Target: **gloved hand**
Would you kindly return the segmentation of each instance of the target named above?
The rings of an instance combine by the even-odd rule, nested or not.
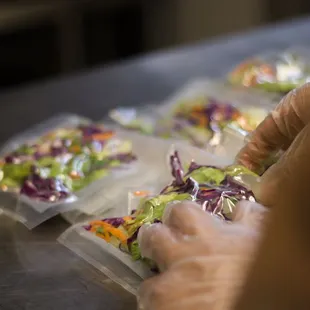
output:
[[[271,112],[252,134],[248,142],[237,156],[237,161],[252,170],[258,172],[262,172],[262,165],[266,159],[267,161],[270,155],[275,154],[280,150],[287,150],[298,134],[310,121],[310,83],[308,83],[303,86],[290,92],[287,96],[283,98],[275,110]]]
[[[309,184],[310,176],[310,121],[300,132],[280,160],[266,171],[261,178],[260,187],[256,189],[255,195],[266,207],[271,207],[268,216],[268,222],[264,229],[261,245],[258,249],[256,258],[239,301],[234,309],[243,310],[272,310],[276,309],[287,310],[295,309],[302,310],[308,310],[310,302],[310,267],[308,263],[310,259],[310,228],[309,224],[310,198]],[[295,102],[302,102],[306,104],[305,92],[297,89]],[[309,94],[308,85],[305,89]],[[304,110],[303,114],[309,113]]]
[[[242,286],[247,270],[255,251],[260,235],[260,227],[267,209],[256,203],[244,201],[237,205],[233,223],[226,223],[203,211],[196,204],[189,202],[171,204],[166,208],[163,219],[163,224],[155,224],[148,226],[143,226],[140,230],[138,238],[143,256],[154,260],[158,265],[162,273],[145,281],[140,288],[138,296],[139,309],[150,310],[192,310],[196,309],[217,310],[226,310],[231,309]]]

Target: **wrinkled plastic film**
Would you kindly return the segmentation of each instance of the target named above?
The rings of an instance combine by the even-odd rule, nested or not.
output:
[[[179,174],[179,184],[185,187],[192,186],[193,193],[197,191],[200,186],[194,179],[187,184],[193,172],[205,169],[204,173],[210,174],[210,180],[205,174],[207,182],[206,185],[207,192],[206,201],[202,205],[203,209],[223,219],[230,220],[233,213],[236,202],[243,199],[255,201],[255,196],[251,193],[251,189],[260,180],[259,176],[248,170],[244,167],[236,165],[229,161],[221,160],[216,162],[216,157],[209,153],[193,147],[187,147],[183,153],[178,151],[177,146],[172,146],[167,157],[167,167],[171,170],[175,180],[172,184],[175,186],[177,178],[175,174],[177,170]],[[191,193],[190,200],[198,202],[199,198]],[[218,185],[211,183],[219,178],[222,179]],[[163,194],[170,187],[167,186],[162,192]],[[209,195],[213,190],[216,195]],[[173,187],[168,190],[174,191]],[[233,188],[232,192],[229,187]]]
[[[153,183],[141,184],[139,186],[131,187],[133,186],[128,187],[128,186],[121,189],[121,194],[111,200],[107,198],[107,195],[102,191],[88,198],[83,207],[82,202],[80,207],[70,211],[62,213],[62,217],[71,224],[75,224],[85,222],[92,219],[97,218],[109,218],[118,217],[126,215],[130,215],[133,210],[135,210],[140,201],[140,198],[145,194],[158,192],[163,186],[163,182],[158,182],[155,187]]]
[[[5,142],[1,148],[0,156],[2,156],[9,153],[15,149],[26,141],[32,141],[37,138],[50,131],[58,127],[70,126],[76,126],[81,123],[85,123],[86,124],[90,122],[90,120],[86,118],[73,114],[67,113],[57,115],[36,125],[35,125],[19,134],[17,134]]]
[[[180,160],[186,170],[192,161],[194,161],[202,165],[207,165],[220,167],[224,167],[230,165],[232,165],[234,161],[233,158],[225,157],[227,156],[220,157],[206,150],[204,150],[194,146],[184,144],[181,142],[176,142],[171,145],[165,157],[166,169],[169,173],[169,179],[164,181],[168,182],[171,181],[171,167],[170,158],[177,150]]]
[[[114,109],[109,112],[109,118],[117,124],[126,129],[140,132],[140,133],[148,135],[152,135],[156,134],[156,127],[157,121],[159,116],[157,112],[156,105],[149,104],[142,107],[137,108],[133,107],[121,107]]]
[[[58,208],[51,208],[39,213],[30,206],[26,204],[24,204],[17,198],[2,192],[0,193],[1,203],[0,207],[3,210],[4,214],[16,221],[26,226],[30,230],[41,224],[52,217],[56,216],[60,212]]]
[[[67,247],[103,273],[113,281],[119,284],[126,290],[135,295],[143,279],[147,278],[153,274],[149,269],[140,262],[132,262],[131,257],[117,249],[103,240],[86,231],[81,225],[75,225],[68,230],[59,237],[58,241]]]
[[[222,134],[222,139],[221,144],[217,145],[213,150],[214,154],[215,154],[222,157],[226,157],[234,159],[243,146],[247,143],[247,141],[249,138],[249,133],[231,124],[231,125],[226,126]]]
[[[154,196],[157,191],[160,190],[155,188],[156,187],[146,186],[145,187],[132,190],[131,189],[128,193],[128,215],[131,215],[135,213],[135,211],[141,207],[141,202],[149,197]]]
[[[120,130],[118,132],[120,138],[132,141],[133,152],[137,155],[138,160],[132,167],[132,173],[128,175],[123,175],[117,178],[107,178],[104,182],[100,182],[101,186],[93,195],[88,195],[86,199],[79,199],[75,204],[75,211],[64,214],[65,219],[74,224],[78,218],[87,218],[102,214],[109,210],[114,209],[116,214],[122,214],[124,206],[128,204],[128,191],[134,188],[138,190],[145,187],[154,186],[159,189],[170,179],[170,173],[166,168],[166,159],[167,153],[171,146],[171,142],[153,137],[148,137],[137,133]]]

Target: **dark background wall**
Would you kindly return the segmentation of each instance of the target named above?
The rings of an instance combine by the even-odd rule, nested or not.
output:
[[[306,0],[296,0],[292,2],[285,2],[277,0],[161,0],[154,1],[140,0],[42,0],[38,1],[0,1],[0,89],[6,88],[20,84],[70,73],[87,68],[116,61],[154,50],[185,44],[232,32],[245,30],[263,24],[307,14],[310,10],[310,2]]]

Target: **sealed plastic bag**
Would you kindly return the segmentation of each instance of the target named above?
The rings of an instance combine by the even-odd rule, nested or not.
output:
[[[59,241],[74,251],[132,293],[135,293],[141,281],[156,272],[156,266],[150,261],[142,258],[137,240],[138,231],[143,224],[160,222],[164,211],[168,203],[187,200],[196,202],[201,205],[202,209],[225,221],[230,221],[236,204],[240,200],[256,201],[250,189],[250,184],[257,181],[258,176],[243,167],[237,166],[229,166],[225,168],[215,167],[213,162],[206,165],[199,165],[193,161],[189,163],[188,169],[183,169],[178,153],[174,152],[169,158],[173,181],[156,195],[145,194],[138,203],[136,200],[133,204],[134,208],[131,213],[118,217],[93,220],[83,224],[78,224],[70,228],[60,237]],[[123,264],[122,268],[116,268],[113,264]]]
[[[121,108],[110,111],[110,116],[117,122],[125,127],[138,129],[149,125],[148,133],[164,138],[170,138],[180,140],[184,140],[195,146],[205,149],[211,152],[215,152],[216,147],[222,145],[223,131],[229,125],[233,125],[244,131],[249,132],[253,131],[275,105],[278,101],[279,97],[271,94],[266,94],[260,91],[250,91],[245,88],[240,87],[238,88],[232,87],[222,82],[202,79],[190,83],[175,95],[159,106],[148,107],[148,111]],[[229,148],[225,151],[225,156],[232,158]],[[141,129],[141,133],[146,131]],[[131,124],[136,124],[135,127]]]
[[[233,84],[248,87],[258,88],[272,92],[286,93],[299,86],[300,86],[309,81],[310,75],[310,53],[308,48],[291,48],[290,49],[279,51],[270,51],[247,59],[233,69],[228,76],[228,80]]]
[[[83,118],[73,115],[63,115],[53,118],[6,143],[2,150],[0,184],[2,199],[2,208],[7,209],[11,213],[16,211],[20,215],[25,217],[25,221],[36,222],[41,222],[61,211],[74,208],[76,203],[83,201],[97,190],[106,185],[108,181],[120,179],[135,172],[138,163],[136,155],[132,152],[132,144],[130,140],[121,138],[113,131],[100,124],[95,124]],[[28,225],[33,228],[33,223]]]
[[[110,111],[109,114],[109,118],[124,128],[131,130],[137,131],[147,135],[156,135],[156,124],[158,116],[156,110],[156,105],[147,105],[138,109],[133,107],[125,108],[120,107]]]
[[[117,217],[121,216],[125,214],[130,214],[134,207],[134,203],[137,203],[137,200],[141,199],[142,195],[148,193],[156,193],[162,186],[159,185],[160,183],[153,187],[148,184],[141,184],[140,186],[132,187],[124,187],[118,196],[112,199],[111,198],[107,198],[104,192],[94,195],[95,198],[89,197],[91,200],[91,202],[88,201],[85,205],[70,211],[65,212],[61,214],[64,219],[69,223],[73,225],[78,223],[82,223],[87,221],[93,218],[98,218]]]

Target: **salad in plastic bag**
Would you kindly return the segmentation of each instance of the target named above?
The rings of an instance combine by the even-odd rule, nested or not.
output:
[[[237,107],[228,101],[216,99],[212,97],[201,96],[191,100],[180,101],[173,110],[172,119],[164,119],[159,122],[159,127],[168,132],[171,132],[173,136],[183,138],[190,141],[194,145],[200,147],[205,147],[207,143],[211,146],[216,146],[221,143],[222,135],[224,129],[227,125],[232,124],[244,131],[249,132],[253,131],[267,114],[267,111],[249,107],[246,109],[242,109]]]
[[[266,109],[251,107],[238,107],[227,100],[221,100],[211,96],[197,96],[193,98],[181,100],[164,116],[162,116],[154,110],[152,114],[153,118],[150,122],[150,117],[132,109],[121,108],[111,111],[110,116],[115,121],[125,128],[139,131],[145,134],[149,134],[165,138],[175,138],[189,141],[193,145],[202,148],[209,146],[218,146],[221,142],[223,129],[228,125],[232,124],[237,127],[246,132],[252,132],[268,113]]]
[[[286,93],[297,87],[302,85],[308,81],[310,76],[310,54],[306,55],[302,52],[286,50],[288,51],[276,52],[268,54],[256,56],[253,57],[244,61],[233,69],[228,76],[228,80],[233,84],[238,84],[247,87],[261,88],[266,91]]]
[[[131,142],[118,139],[113,131],[106,128],[102,125],[90,124],[80,124],[77,126],[58,128],[50,131],[46,134],[31,142],[22,144],[12,152],[7,154],[1,158],[0,167],[0,187],[2,191],[15,192],[25,195],[30,198],[45,202],[54,203],[68,198],[75,192],[83,189],[93,182],[109,174],[110,170],[131,162],[137,159],[132,152],[132,147]]]
[[[249,188],[245,185],[247,178],[255,178],[259,177],[242,166],[229,166],[225,168],[219,168],[212,166],[199,165],[192,161],[186,172],[184,171],[177,152],[170,156],[170,162],[173,178],[172,183],[166,187],[156,196],[150,196],[147,194],[142,198],[136,210],[132,210],[132,213],[123,217],[107,218],[102,220],[94,220],[85,225],[84,229],[131,256],[133,260],[142,260],[149,264],[150,268],[155,271],[157,267],[153,263],[141,257],[140,251],[137,239],[138,231],[143,224],[161,222],[164,210],[169,202],[182,201],[188,200],[197,202],[201,207],[204,210],[223,220],[230,221],[237,202],[245,199],[255,201],[254,195]]]

